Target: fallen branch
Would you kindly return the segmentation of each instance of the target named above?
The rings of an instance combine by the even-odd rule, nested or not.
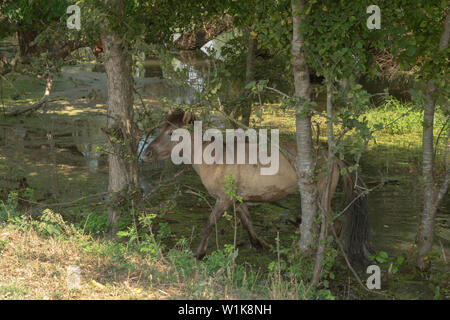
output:
[[[41,203],[22,198],[18,197],[16,199],[21,200],[37,206],[33,208],[39,208],[46,207],[44,208],[61,207],[70,207],[74,205],[76,205],[80,202],[88,199],[100,197],[111,193],[109,192],[103,192],[99,193],[81,197],[73,201],[68,202],[54,203]]]
[[[47,81],[44,94],[40,101],[32,105],[27,107],[14,110],[8,113],[6,113],[6,116],[16,116],[21,115],[27,113],[31,113],[36,111],[45,105],[48,101],[51,91],[53,83],[53,79],[50,73],[47,78]]]

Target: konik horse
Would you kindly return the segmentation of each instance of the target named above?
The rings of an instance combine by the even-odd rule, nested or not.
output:
[[[267,245],[255,232],[245,201],[260,202],[273,202],[284,198],[298,190],[298,181],[294,163],[294,157],[288,157],[285,152],[281,152],[279,158],[279,168],[278,173],[271,175],[260,175],[260,165],[248,164],[248,154],[245,164],[205,164],[192,164],[195,171],[200,177],[203,184],[211,196],[216,199],[216,203],[205,225],[202,238],[196,253],[197,258],[203,257],[206,253],[208,239],[215,224],[222,215],[234,202],[227,196],[224,184],[225,178],[231,174],[237,189],[236,194],[242,198],[242,203],[236,204],[236,210],[243,225],[247,230],[252,246],[261,247]],[[326,156],[317,157],[317,166],[328,166],[328,174],[319,174],[317,182],[320,206],[329,210],[331,203],[331,198],[335,191],[340,177],[343,177],[343,189],[349,204],[346,211],[347,218],[345,238],[347,253],[352,261],[367,262],[368,250],[368,215],[367,198],[357,187],[363,183],[347,170],[347,166],[343,161],[333,156],[331,163]],[[143,161],[158,161],[170,158],[172,149],[177,145],[178,141],[170,141],[173,131],[189,124],[192,120],[192,115],[188,112],[177,111],[172,113],[160,127],[159,133],[143,152]],[[297,155],[296,144],[280,144],[282,149],[292,155]],[[225,147],[223,156],[225,159],[227,150]],[[203,148],[207,147],[207,143],[203,143]],[[236,149],[233,154],[237,156]],[[347,172],[341,176],[342,171]]]

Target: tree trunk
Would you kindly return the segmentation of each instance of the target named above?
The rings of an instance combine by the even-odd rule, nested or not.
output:
[[[436,187],[433,174],[434,160],[433,137],[433,133],[435,106],[435,99],[434,95],[436,90],[435,84],[429,81],[427,87],[426,96],[427,94],[427,101],[425,105],[423,127],[423,137],[422,146],[423,150],[422,169],[422,173],[424,181],[424,205],[419,228],[417,235],[418,250],[417,265],[421,270],[425,270],[430,266],[426,261],[426,257],[432,248],[434,236],[434,220],[437,208],[440,201],[447,192],[448,186],[450,179],[450,168],[449,164],[450,150],[448,138],[445,157],[446,159],[446,174],[439,191]],[[439,50],[447,50],[450,36],[450,15],[448,15],[445,22],[443,33],[440,40]]]
[[[333,195],[329,192],[325,191],[326,192],[321,200],[321,205],[319,205],[321,222],[321,226],[318,247],[316,252],[315,263],[311,285],[313,286],[317,286],[320,280],[323,267],[323,260],[325,255],[327,231],[328,226],[327,217],[331,215],[331,207],[325,204],[331,203],[331,199]],[[330,190],[331,180],[333,167],[334,145],[334,132],[333,125],[334,113],[332,99],[333,95],[332,90],[332,84],[329,76],[326,78],[327,98],[327,115],[330,119],[328,123],[327,131],[328,141],[328,164],[327,168],[328,172],[326,180],[326,190]]]
[[[300,237],[299,246],[301,251],[308,251],[314,242],[314,232],[317,226],[313,223],[318,211],[317,196],[317,188],[314,176],[313,150],[311,124],[311,117],[307,110],[307,104],[309,100],[309,90],[310,84],[308,68],[305,59],[305,53],[301,51],[304,43],[300,30],[300,26],[305,23],[305,15],[300,11],[304,11],[305,0],[292,0],[293,24],[293,36],[291,53],[293,57],[293,66],[295,93],[295,97],[299,99],[297,106],[296,116],[297,156],[296,167],[301,198],[302,220],[300,227]]]
[[[122,36],[115,31],[103,26],[102,27],[101,38],[105,55],[105,68],[107,76],[108,97],[107,104],[108,111],[107,132],[109,139],[109,186],[108,190],[112,197],[108,210],[108,220],[110,224],[110,233],[113,237],[117,231],[117,224],[123,204],[123,200],[128,201],[131,193],[138,186],[137,165],[137,144],[134,137],[135,130],[133,120],[133,92],[132,57],[128,52]],[[105,2],[120,16],[124,16],[124,0],[110,0]]]
[[[247,56],[246,61],[246,67],[245,86],[249,83],[254,80],[255,76],[254,65],[256,44],[256,40],[254,36],[252,36],[249,29],[248,36]],[[245,89],[244,92],[245,100],[242,106],[242,123],[248,127],[250,123],[250,120],[252,108],[252,100],[250,97],[250,93],[251,93],[249,89]]]
[[[19,46],[20,55],[22,58],[26,58],[29,54],[34,52],[36,47],[37,46],[31,47],[30,48],[30,43],[36,38],[39,33],[37,30],[33,30],[32,25],[28,25],[25,27],[22,23],[21,28],[17,33]]]

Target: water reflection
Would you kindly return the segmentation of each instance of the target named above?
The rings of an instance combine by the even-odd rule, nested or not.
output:
[[[205,82],[202,73],[193,66],[184,63],[178,59],[174,58],[172,61],[172,65],[175,71],[182,71],[186,73],[187,77],[186,81],[184,82],[190,86],[190,87],[199,92],[203,92]]]
[[[411,185],[401,185],[389,184],[381,188],[370,193],[369,197],[370,219],[372,234],[372,241],[376,249],[392,252],[397,254],[409,249],[414,241],[418,223],[418,218],[421,212],[422,196],[420,189]],[[411,189],[406,193],[405,188]]]
[[[171,75],[165,73],[160,61],[155,58],[146,59],[142,64],[143,71],[139,71],[138,75],[145,75],[138,81],[142,86],[142,94],[151,99],[159,100],[164,99],[175,102],[177,104],[191,104],[200,92],[201,93],[205,88],[209,70],[209,59],[200,53],[195,53],[185,53],[177,55],[172,58],[170,65],[172,69],[169,73],[177,72],[186,79],[182,81],[174,79]]]
[[[106,143],[106,139],[104,133],[100,129],[103,124],[104,126],[104,121],[88,121],[79,119],[74,122],[73,133],[73,141],[77,149],[78,149],[85,159],[86,166],[90,172],[96,172],[99,167],[99,160],[101,153],[100,148],[102,144]]]

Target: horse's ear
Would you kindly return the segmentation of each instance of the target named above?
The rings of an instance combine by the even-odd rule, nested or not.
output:
[[[189,124],[192,118],[192,113],[190,111],[186,111],[183,116],[182,122],[184,126],[185,125]]]

